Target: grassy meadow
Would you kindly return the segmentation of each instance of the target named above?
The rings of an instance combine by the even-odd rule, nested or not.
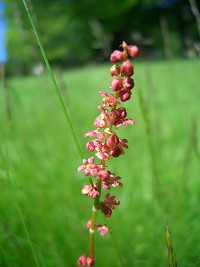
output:
[[[137,121],[134,126],[129,125],[119,130],[119,136],[129,139],[129,148],[124,155],[109,162],[109,169],[122,177],[123,188],[111,190],[121,202],[109,220],[125,266],[130,267],[159,267],[168,266],[165,230],[168,224],[171,233],[178,266],[185,267],[200,267],[200,147],[199,143],[200,131],[199,125],[200,103],[200,82],[199,74],[200,60],[177,60],[169,62],[135,62],[135,87],[131,101],[125,103],[129,117]],[[89,247],[88,232],[85,225],[91,215],[92,201],[81,194],[82,187],[87,178],[81,173],[76,173],[81,160],[70,133],[48,75],[12,78],[7,81],[10,92],[10,103],[12,114],[11,120],[6,111],[5,91],[0,84],[0,189],[0,267],[70,267],[77,266],[76,261],[81,254],[88,252]],[[93,121],[99,113],[97,105],[101,103],[102,96],[98,95],[99,91],[109,91],[109,69],[111,64],[99,66],[90,66],[55,74],[65,103],[85,156],[90,156],[85,149],[86,140],[83,136],[85,132],[93,129]],[[97,232],[95,239],[97,267],[106,267],[121,266],[112,240],[109,235],[103,239]],[[103,216],[98,214],[98,223],[105,223]],[[149,125],[150,131],[146,131]],[[140,99],[142,93],[142,104]]]

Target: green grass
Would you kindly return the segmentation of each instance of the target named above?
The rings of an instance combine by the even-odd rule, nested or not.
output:
[[[131,101],[126,104],[129,117],[135,118],[136,126],[127,126],[120,130],[120,136],[129,139],[129,148],[123,156],[109,162],[109,169],[122,177],[124,186],[122,189],[113,189],[113,193],[121,200],[121,205],[117,207],[110,220],[114,235],[126,266],[142,267],[167,266],[168,262],[165,235],[166,223],[170,228],[178,266],[200,266],[199,222],[200,180],[200,149],[196,145],[194,136],[199,143],[199,114],[200,110],[199,61],[150,62],[142,63],[135,62],[135,77],[136,87]],[[31,248],[19,212],[17,204],[20,208],[36,254],[41,267],[75,267],[78,256],[86,252],[89,245],[88,234],[85,224],[91,215],[92,201],[81,195],[80,191],[87,179],[76,170],[82,162],[74,144],[50,81],[47,75],[37,77],[15,78],[8,80],[12,111],[12,121],[8,120],[5,112],[4,91],[0,89],[0,146],[6,162],[6,166],[0,156],[0,267],[28,267],[36,266]],[[102,101],[97,91],[109,89],[109,65],[69,70],[58,77],[58,85],[63,83],[62,94],[85,156],[89,155],[84,148],[87,139],[82,138],[85,132],[93,129],[93,120],[100,113],[96,106]],[[102,238],[96,233],[96,249],[97,267],[120,266],[110,237]],[[159,177],[159,184],[155,184],[145,127],[139,103],[138,92],[140,88],[150,113],[155,162]],[[155,188],[160,192],[160,199],[156,198],[153,192]],[[101,214],[98,222],[104,221]],[[6,167],[10,175],[11,187]]]

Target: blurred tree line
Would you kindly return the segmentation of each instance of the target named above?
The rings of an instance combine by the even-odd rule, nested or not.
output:
[[[108,59],[110,53],[113,48],[115,49],[125,40],[130,43],[135,43],[139,45],[142,51],[141,56],[144,58],[162,58],[187,57],[198,56],[200,52],[199,36],[195,17],[192,12],[189,0],[146,0],[142,1],[136,0],[55,0],[32,0],[28,2],[38,29],[41,39],[50,61],[54,66],[67,67],[94,61],[98,61],[102,62]],[[25,73],[30,71],[34,65],[41,61],[41,55],[25,11],[22,1],[10,0],[4,0],[6,6],[5,15],[7,19],[8,28],[7,35],[7,46],[9,56],[8,67],[9,72],[14,73]]]

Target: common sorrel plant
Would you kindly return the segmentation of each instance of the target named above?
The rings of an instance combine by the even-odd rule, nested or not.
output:
[[[130,100],[132,94],[132,90],[134,86],[134,80],[131,78],[134,73],[134,67],[128,57],[136,57],[139,53],[138,47],[134,45],[127,45],[124,41],[121,46],[124,51],[116,50],[110,56],[111,62],[115,64],[110,68],[110,74],[112,78],[110,86],[112,93],[109,93],[100,91],[99,94],[103,96],[102,104],[98,106],[100,114],[94,121],[94,125],[95,129],[86,133],[84,136],[95,138],[86,144],[86,149],[91,152],[95,152],[95,157],[92,156],[87,159],[83,159],[83,164],[78,168],[78,172],[84,172],[86,176],[89,176],[90,185],[85,184],[82,190],[82,194],[95,200],[92,209],[92,214],[86,225],[89,229],[90,237],[90,250],[89,254],[84,254],[79,257],[78,264],[84,266],[93,266],[95,262],[94,247],[94,234],[97,230],[103,238],[105,237],[108,231],[111,230],[106,224],[97,224],[97,213],[100,209],[105,216],[105,217],[109,218],[116,206],[120,204],[119,200],[115,199],[115,196],[108,193],[106,193],[102,201],[102,189],[106,191],[111,190],[112,187],[122,187],[121,178],[115,174],[108,170],[107,163],[111,157],[117,158],[124,153],[124,150],[128,148],[127,140],[118,136],[116,132],[121,126],[125,126],[128,124],[134,124],[133,120],[127,118],[127,112],[125,108],[121,106],[121,103]]]

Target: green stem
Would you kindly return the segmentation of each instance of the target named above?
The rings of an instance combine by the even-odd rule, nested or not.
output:
[[[125,267],[125,265],[124,265],[122,257],[118,246],[114,236],[113,229],[111,232],[111,230],[109,231],[111,238],[111,239],[113,243],[113,245],[118,256],[120,263],[121,267]],[[110,229],[111,228],[109,224],[108,218],[106,218],[108,228]]]
[[[17,210],[18,213],[22,223],[26,237],[32,253],[36,266],[36,267],[40,267],[38,259],[33,245],[31,239],[29,232],[24,219],[22,211],[18,202],[18,201],[15,189],[11,179],[10,176],[6,162],[2,151],[0,146],[0,151],[3,163],[5,167],[6,173],[10,188],[14,198]]]

